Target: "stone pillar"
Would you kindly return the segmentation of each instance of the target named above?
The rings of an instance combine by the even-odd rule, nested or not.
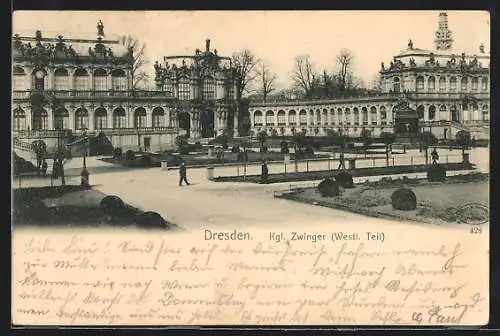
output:
[[[170,108],[166,107],[164,107],[165,114],[164,115],[164,125],[167,127],[172,126],[171,121],[171,114],[172,112]]]
[[[107,111],[107,128],[113,128],[113,111]]]
[[[152,124],[152,110],[151,108],[147,108],[146,111],[146,127],[150,127],[154,126]]]
[[[113,86],[112,85],[112,78],[111,74],[108,74],[106,78],[106,87],[108,91],[110,90],[114,90]]]
[[[72,109],[68,111],[69,115],[69,119],[68,121],[70,130],[71,129],[75,129],[75,109]]]
[[[193,79],[190,83],[190,99],[192,100],[197,99],[196,85],[196,81],[194,80]]]
[[[233,137],[238,137],[239,135],[239,125],[238,120],[239,112],[239,108],[237,105],[234,109],[234,116],[233,133]],[[287,118],[287,122],[288,124],[288,120]]]
[[[93,73],[92,69],[89,69],[89,80],[90,82],[89,89],[93,91],[94,89],[94,84]]]
[[[360,112],[358,109],[359,113],[359,125],[362,126],[364,125],[363,112],[362,108]]]
[[[94,125],[95,123],[95,109],[93,108],[89,108],[88,111],[88,123],[87,127],[89,131],[94,131],[95,129]]]
[[[32,122],[33,114],[31,108],[31,107],[25,109],[26,113],[26,129],[28,130],[32,130]]]
[[[46,129],[50,130],[54,129],[54,121],[53,123],[54,117],[54,111],[52,107],[49,107],[47,108],[48,112],[48,128]]]
[[[74,72],[72,69],[69,73],[69,82],[68,89],[71,91],[75,90],[75,85],[74,80],[75,82]]]
[[[190,121],[191,125],[190,130],[190,138],[196,139],[201,137],[200,118],[200,112],[197,110],[193,109],[190,114]]]
[[[47,76],[46,80],[44,84],[46,89],[51,90],[52,90],[55,88],[54,79],[54,71],[51,69],[47,69]]]

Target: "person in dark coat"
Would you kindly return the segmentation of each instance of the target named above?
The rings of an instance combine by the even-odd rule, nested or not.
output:
[[[187,174],[186,167],[184,162],[182,162],[179,169],[180,178],[179,182],[179,186],[183,186],[182,185],[183,180],[186,184],[186,185],[190,185],[190,184],[187,180]]]
[[[435,147],[434,150],[431,152],[432,164],[437,164],[438,159],[439,161],[439,156]]]
[[[45,178],[47,176],[47,172],[48,166],[47,161],[44,159],[42,163],[42,173]]]
[[[341,152],[339,158],[339,165],[337,169],[338,170],[342,169],[344,170],[346,169],[345,165],[345,161],[344,154],[345,153]]]
[[[268,169],[267,165],[265,161],[262,162],[261,171],[261,183],[263,184],[267,184],[268,182]]]

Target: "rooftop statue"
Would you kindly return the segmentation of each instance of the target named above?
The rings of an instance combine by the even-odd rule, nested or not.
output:
[[[413,50],[413,43],[411,39],[410,39],[408,43],[408,48],[412,50]]]
[[[101,37],[104,37],[105,35],[104,30],[104,26],[101,20],[99,20],[97,26],[97,35]]]
[[[485,53],[485,48],[484,44],[480,43],[482,44],[479,46],[479,52],[481,53]]]

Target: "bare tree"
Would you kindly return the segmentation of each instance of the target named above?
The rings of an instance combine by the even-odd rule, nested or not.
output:
[[[266,64],[265,62],[261,61],[258,68],[257,72],[259,77],[260,85],[260,91],[264,100],[265,102],[269,94],[276,90],[275,82],[277,78],[276,74],[273,73]]]
[[[341,96],[342,94],[343,96],[350,83],[348,82],[353,78],[351,71],[352,63],[354,59],[352,52],[347,49],[342,49],[337,56],[338,76],[338,85]]]
[[[232,63],[236,70],[236,76],[237,98],[239,100],[242,98],[243,94],[247,89],[249,83],[253,81],[258,75],[256,67],[258,63],[258,60],[254,54],[248,49],[245,49],[241,51],[232,55]]]
[[[149,64],[149,60],[147,59],[145,51],[146,49],[146,45],[141,43],[135,38],[130,35],[126,36],[122,36],[120,39],[120,43],[128,49],[132,54],[134,61],[133,66],[131,71],[132,81],[132,90],[143,88],[147,85],[149,77],[148,73],[144,70],[145,66]]]
[[[317,78],[315,72],[314,72],[312,63],[309,56],[305,55],[295,57],[294,71],[293,69],[292,80],[294,81],[294,85],[301,90],[306,98],[311,98],[313,93],[314,88],[317,83]]]

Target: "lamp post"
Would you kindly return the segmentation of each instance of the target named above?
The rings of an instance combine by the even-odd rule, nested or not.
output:
[[[86,166],[86,160],[87,152],[86,149],[83,153],[83,166],[81,172],[81,186],[84,187],[89,187],[89,173]],[[88,136],[86,141],[89,141],[88,138],[89,140]],[[86,145],[89,146],[89,143]]]

